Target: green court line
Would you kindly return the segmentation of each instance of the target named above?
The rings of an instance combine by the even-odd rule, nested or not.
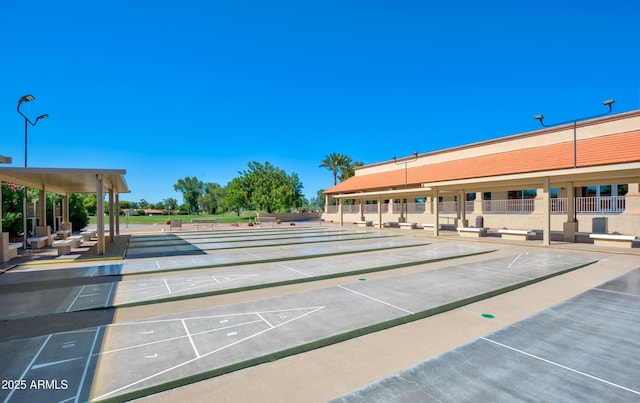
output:
[[[314,258],[335,256],[359,253],[367,252],[380,251],[405,248],[410,247],[426,246],[430,244],[429,243],[419,244],[393,246],[368,249],[363,249],[352,251],[333,252],[329,253],[288,257],[282,257],[256,260],[215,264],[206,264],[198,266],[191,266],[184,268],[171,268],[148,271],[129,273],[120,273],[116,275],[128,276],[132,276],[157,273],[174,272],[211,268],[230,267],[251,264],[257,264],[296,260],[301,260]],[[286,243],[288,244],[276,245],[266,245],[269,246],[296,245],[304,245],[308,243],[292,244]],[[320,242],[309,242],[313,244],[322,243]],[[335,240],[325,242],[337,242]],[[240,248],[231,248],[235,250]]]
[[[261,356],[212,370],[203,372],[146,388],[130,392],[111,398],[100,400],[106,402],[117,402],[139,398],[169,390],[255,366],[342,342],[358,337],[385,330],[426,318],[506,293],[585,267],[597,262],[595,259],[594,261],[536,278],[456,301],[409,315],[393,319],[328,337]]]
[[[113,305],[105,308],[123,308],[184,300],[241,292],[263,289],[324,280],[372,273],[414,266],[478,255],[496,251],[494,249],[489,251],[474,252],[462,255],[457,255],[416,261],[375,267],[344,272],[334,273],[311,277],[306,277],[269,283],[258,284],[240,287],[177,296],[160,298],[156,299]],[[98,309],[103,309],[106,307],[101,307]]]

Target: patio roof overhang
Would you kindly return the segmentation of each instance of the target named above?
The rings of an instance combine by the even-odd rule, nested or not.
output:
[[[0,180],[37,189],[44,189],[49,192],[61,194],[74,193],[97,193],[96,183],[98,174],[102,176],[104,190],[111,190],[115,193],[128,193],[129,189],[124,178],[127,170],[121,169],[87,169],[65,168],[34,168],[0,167]]]
[[[439,194],[450,192],[455,193],[462,190],[470,192],[483,191],[513,190],[539,187],[542,182],[548,178],[551,187],[562,187],[570,183],[574,187],[586,186],[601,183],[627,183],[640,181],[640,161],[632,163],[565,169],[487,177],[423,183],[420,187],[414,187],[399,189],[365,191],[337,194],[331,195],[336,199],[362,199],[382,197],[390,198],[406,196],[413,196],[417,197],[432,194],[437,187]]]

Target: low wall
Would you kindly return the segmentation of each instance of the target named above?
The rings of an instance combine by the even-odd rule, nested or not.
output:
[[[592,232],[594,218],[606,217],[607,223],[607,229],[609,233],[617,232],[623,234],[640,236],[640,214],[612,214],[608,215],[578,214],[577,218],[579,223],[578,232]],[[494,228],[527,229],[525,230],[542,229],[543,216],[538,214],[482,214],[485,227]],[[434,217],[430,214],[414,214],[408,213],[406,222],[429,223],[434,223]],[[567,221],[567,215],[555,214],[551,216],[551,231],[563,231],[563,223]],[[361,220],[359,213],[344,213],[343,218],[345,224],[350,224]],[[456,214],[441,214],[440,219],[440,224],[456,224]],[[386,213],[382,215],[382,222],[399,222],[399,214],[390,214]],[[340,216],[336,213],[323,213],[322,218],[326,221],[340,222]],[[466,218],[470,227],[475,225],[477,214],[467,214]],[[378,221],[378,214],[367,213],[364,220]]]

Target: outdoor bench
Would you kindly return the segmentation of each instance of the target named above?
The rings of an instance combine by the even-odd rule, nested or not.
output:
[[[73,242],[73,247],[76,248],[80,246],[83,240],[83,236],[81,235],[74,235],[76,236],[71,236],[65,239],[70,240],[74,241]]]
[[[598,234],[592,233],[589,237],[593,240],[595,245],[598,246],[626,247],[633,248],[633,243],[637,238],[633,235],[606,234]]]
[[[255,224],[270,223],[272,227],[273,225],[276,221],[276,219],[275,217],[271,217],[265,216],[267,217],[256,217],[255,222]]]
[[[191,220],[191,224],[195,224],[195,227],[197,231],[199,227],[199,224],[211,224],[211,229],[213,229],[215,224],[217,223],[217,219],[210,218],[204,219],[206,218],[196,218]]]
[[[38,249],[46,247],[49,239],[49,236],[41,236],[39,237],[35,237],[27,238],[27,242],[31,245],[31,249]]]
[[[537,239],[542,236],[542,232],[535,230],[528,230],[506,229],[500,229],[498,231],[503,239],[519,240],[523,240],[525,241],[530,239]]]
[[[374,222],[365,220],[366,221],[356,221],[356,224],[360,227],[369,227],[373,225],[373,223]]]
[[[53,242],[52,246],[57,249],[57,254],[58,256],[65,255],[71,252],[71,249],[75,241],[72,239],[66,239],[62,240],[58,240]]]
[[[60,239],[65,239],[70,236],[71,236],[71,231],[69,230],[58,230],[56,233]]]
[[[5,261],[8,261],[13,258],[17,257],[17,253],[19,248],[22,247],[22,243],[9,243],[7,246],[7,253],[4,257]]]
[[[417,223],[415,222],[406,222],[405,223],[401,223],[397,224],[399,225],[401,229],[407,229],[409,230],[418,228],[417,227]]]
[[[91,230],[88,230],[80,232],[80,236],[81,234],[83,238],[83,241],[89,241],[95,236],[96,232],[97,231]]]
[[[460,236],[469,237],[483,237],[487,236],[487,228],[479,227],[457,227],[457,230],[460,235]]]

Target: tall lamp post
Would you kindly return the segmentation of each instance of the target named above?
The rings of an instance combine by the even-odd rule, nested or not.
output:
[[[600,114],[586,117],[578,118],[558,123],[552,124],[546,124],[543,122],[544,116],[542,115],[535,115],[534,118],[538,120],[542,126],[546,127],[550,127],[563,125],[571,123],[573,124],[573,135],[574,157],[574,168],[578,167],[577,166],[577,149],[576,126],[577,122],[604,116],[612,112],[612,105],[615,101],[614,99],[610,99],[603,102],[603,105],[608,106],[609,110],[607,112]]]
[[[612,112],[612,106],[615,101],[614,99],[610,99],[603,102],[603,106],[608,106],[608,111],[604,113],[585,117],[578,118],[562,122],[553,124],[546,124],[543,122],[544,116],[542,115],[535,115],[534,118],[540,122],[543,127],[550,127],[563,125],[571,123],[573,124],[573,169],[577,168],[577,139],[576,130],[577,122],[600,117],[604,116]],[[577,210],[575,205],[576,195],[575,188],[573,191],[574,208],[573,206],[574,217],[573,218],[574,222],[577,222]]]
[[[28,124],[35,126],[39,120],[47,118],[50,115],[46,114],[38,116],[33,122],[26,116],[20,111],[21,104],[25,102],[29,102],[35,99],[34,95],[28,94],[21,97],[18,102],[17,108],[17,112],[23,117],[25,121],[24,128],[24,140],[25,144],[24,155],[25,155],[24,162],[24,167],[26,168],[28,164],[27,161],[28,137]],[[26,210],[27,202],[27,190],[25,185],[24,191],[23,202],[23,249],[26,250],[27,242],[27,208]]]
[[[405,167],[405,189],[408,188],[407,163],[408,164],[409,162],[413,162],[417,160],[418,151],[413,151],[413,154],[414,158],[410,160],[405,159],[405,160],[399,162],[398,163],[397,158],[394,154],[392,157],[393,161],[394,159],[395,164],[400,164],[404,163]]]

